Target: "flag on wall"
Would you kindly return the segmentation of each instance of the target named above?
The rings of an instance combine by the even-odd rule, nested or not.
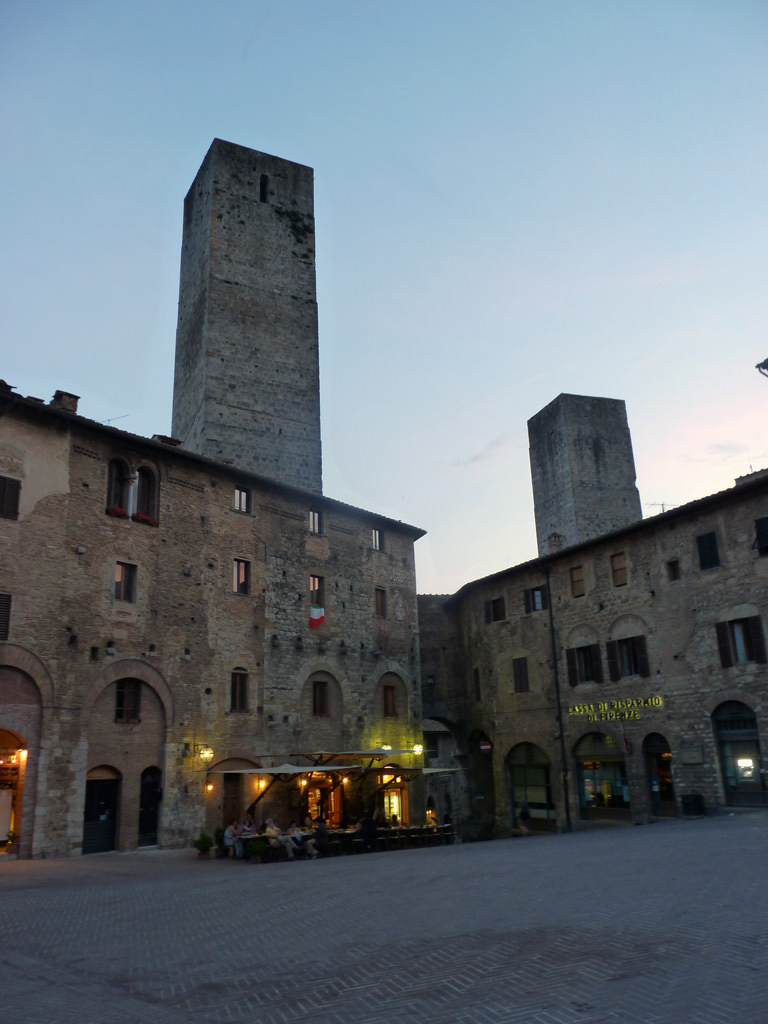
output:
[[[316,628],[320,626],[324,623],[324,608],[313,604],[310,609],[310,613],[309,624],[311,628]]]

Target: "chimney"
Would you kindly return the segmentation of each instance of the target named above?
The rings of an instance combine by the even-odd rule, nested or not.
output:
[[[79,400],[79,396],[66,392],[57,389],[50,403],[51,408],[57,409],[72,413],[77,413],[77,409]]]

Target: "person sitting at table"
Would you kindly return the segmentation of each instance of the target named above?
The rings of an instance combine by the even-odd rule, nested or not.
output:
[[[314,840],[311,836],[307,836],[299,829],[298,825],[294,820],[289,830],[289,834],[295,847],[295,852],[306,854],[314,860],[318,855],[316,846]]]
[[[364,852],[371,852],[377,850],[378,846],[378,835],[376,823],[370,815],[366,814],[361,820],[360,825],[360,830]]]
[[[294,844],[290,836],[282,833],[279,827],[272,818],[268,818],[265,826],[264,833],[267,837],[272,847],[284,849],[289,860],[293,860],[295,856],[294,851]]]
[[[227,856],[231,855],[237,858],[241,858],[243,854],[243,845],[240,836],[240,826],[235,818],[227,827],[224,832],[224,845]]]
[[[316,849],[319,855],[327,857],[330,843],[326,822],[321,817],[315,820],[315,833],[313,840]]]

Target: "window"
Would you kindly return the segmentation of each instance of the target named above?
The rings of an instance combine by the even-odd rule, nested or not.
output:
[[[757,549],[759,556],[768,556],[768,516],[755,520],[755,540],[752,546]]]
[[[529,692],[529,684],[527,664],[527,657],[513,659],[513,668],[514,690],[517,693]]]
[[[309,528],[309,532],[313,534],[321,534],[322,530],[322,523],[321,512],[316,509],[310,509],[308,514],[309,518],[308,526]]]
[[[6,593],[0,593],[0,641],[7,641],[9,638],[10,617],[11,609],[11,595]]]
[[[473,669],[473,679],[475,699],[479,703],[482,699],[482,694],[480,680],[480,673],[478,668]]]
[[[141,681],[136,679],[122,679],[117,682],[116,687],[115,722],[126,724],[136,724],[140,722]]]
[[[136,565],[117,561],[115,569],[115,575],[114,596],[115,600],[123,602],[134,603],[136,599],[136,583],[137,569]]]
[[[316,717],[327,717],[329,713],[328,686],[327,680],[319,679],[315,679],[312,685],[312,714]]]
[[[485,602],[485,619],[486,623],[506,620],[505,598],[502,596]]]
[[[624,552],[620,552],[615,554],[611,555],[610,560],[613,586],[616,587],[627,585],[627,576],[626,561]]]
[[[649,677],[650,673],[645,636],[641,635],[607,642],[606,648],[610,679],[614,681],[633,676]]]
[[[577,566],[570,569],[571,587],[572,596],[577,597],[584,596],[585,592],[584,576],[583,571],[583,566]]]
[[[752,663],[766,664],[766,651],[761,620],[759,616],[745,618],[716,623],[716,632],[721,663],[722,667],[727,668],[736,665]]]
[[[681,571],[679,561],[680,560],[674,559],[668,561],[666,565],[667,571],[667,576],[670,581],[675,581],[681,579]]]
[[[108,471],[107,509],[120,510],[126,516],[129,512],[129,505],[130,501],[129,490],[130,471],[124,460],[115,458],[110,461]]]
[[[157,493],[156,478],[154,472],[147,467],[140,467],[137,474],[136,508],[134,518],[138,517],[155,522],[157,518]]]
[[[268,202],[269,176],[266,174],[261,174],[260,177],[259,189],[260,199],[261,202]]]
[[[236,486],[234,489],[234,510],[243,513],[249,513],[251,510],[251,499],[250,490],[245,487]]]
[[[246,594],[250,594],[250,562],[239,558],[235,558],[233,564],[233,593]]]
[[[383,537],[381,531],[378,529],[372,529],[371,534],[371,546],[374,551],[379,551],[383,550]]]
[[[382,689],[383,699],[383,711],[384,717],[391,718],[397,717],[397,693],[396,686],[392,684],[385,684]]]
[[[599,643],[567,649],[566,654],[569,683],[572,687],[583,683],[603,681],[602,666]]]
[[[548,593],[546,585],[524,590],[524,605],[526,613],[548,609]]]
[[[311,575],[309,579],[310,604],[319,607],[324,607],[324,578],[319,576]]]
[[[21,485],[19,480],[0,476],[0,517],[14,520],[18,519],[20,490]]]
[[[248,674],[243,668],[236,668],[231,674],[230,697],[230,712],[241,713],[248,711]]]
[[[387,618],[387,594],[385,589],[381,588],[375,588],[375,601],[376,617],[381,618]]]
[[[711,532],[697,537],[697,542],[700,566],[703,571],[720,566],[720,562],[718,550],[717,537],[715,532]]]

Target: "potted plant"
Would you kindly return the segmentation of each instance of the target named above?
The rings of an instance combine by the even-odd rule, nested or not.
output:
[[[244,846],[245,857],[252,863],[261,863],[262,859],[269,848],[269,843],[265,838],[261,837],[246,839]]]
[[[198,838],[194,839],[192,844],[198,851],[198,856],[202,858],[207,858],[210,856],[210,852],[214,844],[214,840],[209,834],[202,830]]]

